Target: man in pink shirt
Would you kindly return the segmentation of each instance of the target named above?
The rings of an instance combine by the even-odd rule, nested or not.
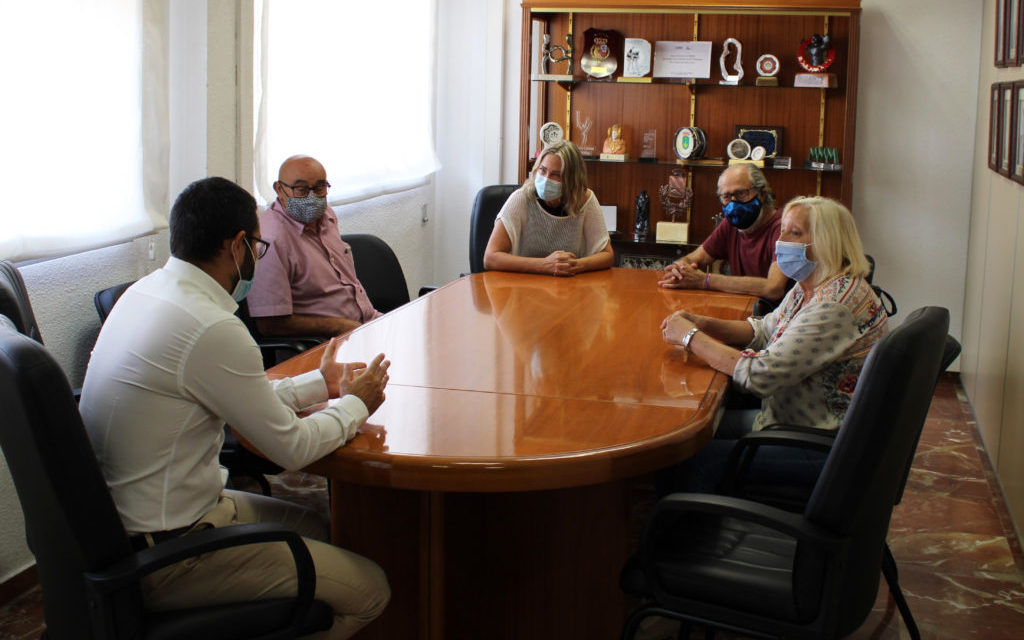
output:
[[[374,308],[356,275],[351,248],[340,237],[336,214],[327,204],[326,197],[329,187],[324,166],[312,157],[299,155],[288,158],[280,167],[278,180],[273,185],[278,197],[260,218],[262,237],[270,243],[270,248],[258,264],[252,289],[247,298],[249,313],[264,336],[316,335],[331,336],[346,332],[380,315]]]

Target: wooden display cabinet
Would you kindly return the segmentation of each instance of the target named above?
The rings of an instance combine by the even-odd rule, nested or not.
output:
[[[647,247],[653,242],[657,221],[667,220],[658,194],[673,169],[682,168],[694,193],[689,215],[689,243],[701,243],[714,228],[721,206],[715,196],[718,176],[728,163],[726,148],[738,125],[782,128],[781,155],[791,157],[791,169],[764,168],[781,205],[797,195],[826,195],[850,204],[852,192],[860,7],[859,0],[749,1],[742,3],[647,0],[636,4],[598,0],[524,0],[519,180],[526,180],[539,144],[538,128],[546,122],[557,122],[571,141],[581,144],[580,121],[591,120],[588,141],[599,152],[609,126],[622,124],[630,162],[587,160],[588,182],[602,204],[617,206],[617,251],[633,239],[634,199],[643,189],[650,195],[650,229]],[[653,46],[656,41],[712,41],[711,78],[684,81],[655,78],[637,83],[620,80],[623,64],[620,50],[618,70],[608,79],[586,77],[580,63],[586,29],[614,30],[624,37],[644,38]],[[794,88],[795,74],[805,71],[796,61],[801,42],[815,33],[830,35],[836,58],[828,71],[836,76],[835,86],[828,88]],[[571,80],[538,80],[543,34],[549,34],[551,45],[565,45],[567,33],[573,37]],[[700,127],[708,137],[705,159],[699,163],[678,161],[672,145],[676,130],[686,126]],[[725,39],[731,37],[741,41],[744,75],[739,86],[720,86],[719,58]],[[764,53],[773,54],[781,61],[777,87],[756,86],[755,60]],[[804,169],[811,147],[837,147],[841,170]],[[639,162],[643,131],[657,131],[657,157],[654,163]],[[570,74],[566,63],[548,63],[548,74]],[[646,253],[644,242],[629,253]],[[663,257],[679,251],[653,251]],[[727,60],[730,74],[734,58]]]

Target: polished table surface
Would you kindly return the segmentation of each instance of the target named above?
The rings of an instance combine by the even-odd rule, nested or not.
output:
[[[393,598],[382,616],[358,634],[360,638],[596,639],[616,637],[629,605],[618,586],[618,574],[633,545],[637,478],[690,456],[710,439],[713,419],[722,402],[729,379],[661,339],[660,322],[676,308],[736,320],[749,315],[754,298],[706,291],[662,290],[656,286],[659,272],[617,268],[568,278],[491,272],[461,278],[349,333],[339,349],[339,361],[368,361],[381,351],[392,360],[386,400],[353,440],[308,468],[331,479],[332,541],[377,561],[389,577]],[[270,375],[291,375],[318,367],[320,349],[275,366]]]
[[[725,318],[742,318],[749,314],[752,298],[714,292],[661,290],[656,285],[658,272],[617,268],[564,279],[535,275],[489,272],[461,278],[349,333],[339,350],[339,361],[368,361],[380,351],[392,360],[386,401],[351,443],[311,468],[335,479],[385,487],[445,491],[506,491],[546,489],[598,483],[655,469],[690,455],[710,437],[709,425],[729,379],[662,340],[658,325],[669,312],[681,308]],[[318,350],[277,366],[271,373],[292,375],[318,366]]]

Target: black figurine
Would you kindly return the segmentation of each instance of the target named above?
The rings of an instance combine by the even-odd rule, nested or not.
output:
[[[831,45],[831,41],[828,35],[823,36],[819,34],[813,34],[810,42],[806,48],[805,51],[809,58],[811,66],[820,67],[825,63],[827,52]]]
[[[645,241],[649,232],[649,215],[650,199],[646,190],[643,190],[635,199],[635,213],[634,240],[639,241]]]

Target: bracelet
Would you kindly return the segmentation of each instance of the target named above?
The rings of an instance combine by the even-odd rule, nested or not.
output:
[[[703,288],[705,290],[709,289],[710,281],[710,277],[711,273],[709,271],[706,276],[704,281]]]
[[[694,336],[699,330],[695,325],[685,334],[681,342],[681,346],[689,353],[692,352],[690,344]]]

